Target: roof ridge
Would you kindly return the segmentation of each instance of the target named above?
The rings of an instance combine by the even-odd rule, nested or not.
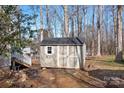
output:
[[[82,45],[83,43],[77,36],[76,38]]]
[[[79,38],[74,37],[70,38],[71,37],[67,38],[50,38],[44,39],[41,43],[41,45],[82,45],[84,43],[82,42],[81,41]]]

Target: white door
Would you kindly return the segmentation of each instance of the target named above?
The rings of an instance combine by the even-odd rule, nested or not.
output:
[[[58,51],[58,67],[62,68],[66,68],[67,67],[68,57],[67,50],[67,46],[59,46]]]
[[[80,56],[79,51],[79,47],[77,46],[69,46],[69,61],[68,59],[69,63],[68,61],[68,67],[71,68],[79,68],[79,60]]]
[[[57,48],[58,54],[58,58],[57,56],[58,60],[57,63],[58,61],[58,67],[63,68],[79,68],[79,60],[80,56],[79,56],[77,47],[73,46],[58,46],[58,50]]]

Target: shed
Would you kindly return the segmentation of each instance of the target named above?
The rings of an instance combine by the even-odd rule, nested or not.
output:
[[[79,38],[44,38],[40,44],[40,61],[41,67],[59,68],[78,68],[82,69],[84,67],[85,63],[85,56],[86,46],[83,40]]]

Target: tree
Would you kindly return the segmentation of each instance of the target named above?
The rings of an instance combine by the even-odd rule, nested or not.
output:
[[[122,55],[123,57],[122,48],[122,7],[123,6],[119,5],[117,7],[117,49],[116,53],[117,51],[116,56],[116,61],[121,61],[123,59]]]
[[[65,35],[63,36],[68,37],[69,35],[69,29],[68,16],[68,6],[66,5],[64,5],[64,27]]]
[[[50,13],[50,8],[49,7],[51,6],[46,5],[46,16],[47,28],[49,37],[53,37],[54,36],[51,28],[51,21],[50,20],[52,19],[50,15],[53,15],[51,14]]]
[[[43,31],[42,28],[43,30],[43,23],[44,25],[43,20],[43,13],[42,6],[41,4],[39,8],[40,10],[40,29],[42,30],[39,30],[38,34],[37,32],[38,36],[38,40],[40,43],[42,39],[41,36],[41,31]]]
[[[95,52],[95,45],[94,38],[95,38],[94,34],[95,30],[94,23],[95,9],[95,7],[93,7],[93,11],[92,20],[92,46],[91,51],[91,55],[94,56]]]
[[[117,24],[116,26],[117,22],[117,18],[116,7],[113,5],[111,8],[113,19],[113,21],[112,19],[114,26],[113,24],[114,37],[114,44],[115,50],[114,48],[115,52],[115,55],[118,55],[116,54],[117,52]]]
[[[101,14],[102,10],[102,6],[98,6],[98,7],[97,11],[98,9],[97,13],[98,11],[97,18],[97,56],[101,56],[101,43],[100,45],[101,37],[101,20],[102,22],[101,17],[102,17]]]
[[[33,32],[32,33],[30,37],[33,38],[37,38],[38,36],[37,34],[37,37],[33,36],[34,33],[38,33],[38,29],[37,22],[38,14],[37,13],[38,7],[34,5],[30,6],[30,7],[32,11],[32,15],[34,24],[35,29],[31,31]]]
[[[108,34],[109,28],[109,7],[107,5],[104,12],[105,12],[105,16],[104,14],[105,18],[103,19],[105,19],[104,23],[105,29],[105,33],[104,31],[105,35],[105,36],[102,37],[106,40],[102,42],[104,42],[106,43],[102,45],[103,47],[103,51],[101,51],[105,53],[103,54],[108,54],[109,48],[108,49],[109,45],[108,47],[109,43],[109,38]]]
[[[75,35],[75,15],[76,17],[75,11],[75,7],[74,6],[70,6],[69,11],[69,13],[70,17],[69,15],[70,19],[70,25],[71,33],[70,31],[69,36],[74,37]]]
[[[22,13],[19,7],[18,6],[14,6],[8,5],[6,6],[1,6],[0,17],[0,35],[1,33],[0,42],[0,55],[2,55],[7,56],[7,55],[10,51],[9,52],[8,46],[11,46],[12,50],[12,52],[16,51],[17,52],[21,52],[21,49],[27,45],[27,43],[28,45],[30,41],[29,41],[27,36],[25,36],[26,34],[24,33],[30,33],[30,25],[32,24],[31,21],[31,17],[29,15]]]
[[[57,14],[58,16],[57,11],[57,7],[55,7],[53,12],[54,14],[53,15],[52,22],[54,30],[54,37],[57,37],[58,32],[57,29],[58,25],[57,27],[58,23],[58,19],[57,16],[58,18]]]
[[[82,15],[80,9],[81,11],[80,7],[81,9],[81,6],[77,6],[77,15],[78,27],[78,37],[81,32],[82,30]],[[85,13],[84,14],[85,16]],[[84,20],[85,20],[85,19],[84,18]]]
[[[83,7],[82,11],[83,10],[84,22],[84,27],[85,39],[87,39],[87,35],[86,26],[86,21],[87,17],[86,19],[87,10],[87,6],[81,6]]]
[[[49,19],[49,7],[50,6],[46,5],[46,18],[47,26],[48,32],[50,30],[50,26]]]
[[[43,16],[42,9],[42,5],[40,5],[40,17],[41,29],[43,29]]]

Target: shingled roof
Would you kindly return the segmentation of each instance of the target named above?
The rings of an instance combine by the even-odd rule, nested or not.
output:
[[[41,43],[40,45],[42,46],[45,45],[82,45],[84,43],[83,39],[75,38],[45,38]]]

